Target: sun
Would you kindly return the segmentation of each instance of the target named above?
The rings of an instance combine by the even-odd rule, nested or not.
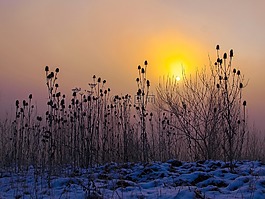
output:
[[[168,68],[168,72],[170,76],[174,76],[174,77],[176,81],[180,81],[183,77],[183,75],[185,72],[187,68],[187,61],[186,63],[183,59],[179,59],[175,58],[175,59],[168,60],[168,64],[167,62]]]

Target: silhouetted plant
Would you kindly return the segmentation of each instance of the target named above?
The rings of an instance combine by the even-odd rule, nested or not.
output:
[[[147,78],[147,67],[148,63],[146,60],[144,63],[144,67],[138,66],[138,76],[136,80],[138,90],[136,96],[136,102],[135,106],[137,114],[139,118],[139,122],[141,129],[141,133],[142,151],[142,161],[146,162],[148,159],[148,152],[149,148],[148,145],[147,128],[146,118],[148,114],[147,107],[148,101],[148,97],[150,85],[150,81]]]
[[[177,121],[175,126],[176,130],[180,130],[186,137],[187,143],[189,149],[191,160],[206,159],[229,158],[231,169],[233,160],[240,157],[240,152],[244,141],[245,131],[245,110],[246,102],[243,102],[242,108],[242,92],[244,79],[239,70],[232,69],[232,64],[233,50],[230,51],[229,61],[226,52],[221,60],[219,54],[220,46],[217,46],[217,61],[214,65],[210,67],[210,73],[205,70],[197,72],[193,77],[187,78],[184,73],[181,85],[169,78],[166,82],[158,87],[158,96],[161,101],[160,106],[166,110],[173,113],[176,117]],[[220,154],[224,155],[221,158]]]

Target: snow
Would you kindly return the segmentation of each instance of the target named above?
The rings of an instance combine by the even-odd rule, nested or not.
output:
[[[180,198],[219,198],[223,199],[232,198],[265,198],[265,165],[259,161],[238,161],[233,172],[230,171],[227,163],[220,161],[211,161],[211,160],[195,162],[182,162],[175,160],[170,160],[166,162],[136,163],[111,163],[87,169],[72,169],[68,168],[54,171],[50,177],[47,172],[43,172],[39,169],[35,169],[31,167],[26,171],[17,173],[5,170],[0,170],[0,198],[84,198],[131,198],[144,199],[159,198],[163,199]]]

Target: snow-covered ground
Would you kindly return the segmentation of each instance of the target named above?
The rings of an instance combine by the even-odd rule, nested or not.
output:
[[[122,163],[124,164],[111,163],[101,166],[88,169],[82,169],[76,170],[66,169],[62,171],[58,171],[49,178],[43,174],[39,174],[32,168],[20,174],[4,171],[0,172],[0,199],[5,198],[108,198],[136,198],[140,199],[149,198],[248,198],[265,198],[265,165],[258,161],[242,161],[237,163],[234,172],[230,172],[228,165],[221,161],[189,162],[182,162],[175,160],[170,160],[166,162],[140,163]]]

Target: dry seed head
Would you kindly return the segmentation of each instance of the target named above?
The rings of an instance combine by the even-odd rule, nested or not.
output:
[[[230,52],[230,57],[231,59],[234,55],[233,54],[233,49],[231,49]]]
[[[243,104],[243,106],[246,106],[246,101],[244,101]]]
[[[29,99],[32,99],[32,94],[30,94],[29,97]]]
[[[48,79],[52,79],[54,77],[54,73],[52,71],[47,77]]]
[[[224,53],[223,58],[223,59],[227,59],[227,53]]]
[[[237,73],[237,75],[240,75],[240,70],[238,70]]]
[[[18,109],[19,105],[19,100],[16,100],[16,106]]]
[[[59,72],[59,68],[56,68],[55,72],[58,73]]]
[[[144,68],[142,68],[141,71],[142,74],[146,73],[145,72]]]
[[[216,45],[216,50],[220,50],[220,49],[219,45]]]
[[[234,75],[236,73],[236,69],[234,67],[233,71]]]
[[[140,64],[138,67],[138,70],[142,69],[141,68]]]
[[[150,82],[151,81],[147,80],[147,87],[150,87]]]
[[[47,72],[49,71],[49,67],[47,65],[45,68],[46,73]]]
[[[145,60],[144,65],[147,66],[148,64],[147,60]]]

